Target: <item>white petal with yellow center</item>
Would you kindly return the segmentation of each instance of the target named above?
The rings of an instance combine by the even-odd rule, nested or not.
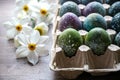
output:
[[[48,26],[43,22],[41,23],[37,25],[36,25],[34,29],[39,31],[40,35],[46,35],[48,31]]]
[[[29,10],[29,6],[27,4],[23,5],[23,9],[22,7],[23,11],[28,12]]]
[[[18,49],[17,48],[16,55],[19,57],[25,57],[23,56],[25,53],[26,58],[27,56],[28,61],[34,65],[38,62],[38,61],[39,56],[44,56],[48,55],[48,51],[45,45],[46,44],[41,42],[47,41],[45,40],[49,38],[47,37],[40,36],[38,31],[34,30],[33,30],[29,36],[26,34],[22,33],[18,35],[18,40],[21,45]],[[43,38],[45,39],[42,39]]]
[[[21,34],[23,35],[24,34],[24,35],[28,35],[29,36],[31,33],[32,32],[32,28],[28,26],[23,26],[22,32],[19,33],[19,34],[14,37],[14,44],[16,48],[19,47],[21,44],[25,44],[25,43],[20,43],[18,39],[18,36],[21,36]],[[26,44],[28,44],[26,43]]]
[[[22,31],[23,27],[21,24],[18,24],[15,26],[17,31],[19,32]]]
[[[16,8],[15,8],[15,12],[16,14],[19,14],[19,17],[20,17],[20,14],[26,14],[26,15],[31,15],[32,14],[32,11],[31,8],[32,6],[30,5],[30,2],[31,2],[30,0],[27,1],[27,0],[21,0],[16,2]],[[21,13],[19,14],[19,13]],[[18,15],[17,15],[18,16]]]
[[[40,10],[40,14],[43,16],[47,16],[48,14],[48,10],[45,8],[41,8]]]
[[[36,48],[36,44],[34,43],[30,43],[28,44],[28,48],[30,51],[34,51]]]

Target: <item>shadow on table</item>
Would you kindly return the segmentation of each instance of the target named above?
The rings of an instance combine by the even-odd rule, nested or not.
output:
[[[71,79],[74,80],[120,80],[120,71],[116,72],[113,72],[109,74],[102,76],[92,76],[91,74],[84,72],[82,73],[84,74],[82,74],[75,79]],[[69,80],[61,77],[63,76],[60,77],[60,74],[56,73],[55,72],[55,76],[54,80]],[[59,76],[59,77],[58,78],[58,76]]]

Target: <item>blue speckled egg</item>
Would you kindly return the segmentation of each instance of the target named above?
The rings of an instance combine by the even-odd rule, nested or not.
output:
[[[119,11],[120,13],[120,1],[115,2],[114,5],[113,3],[109,9],[108,14],[109,12],[109,15],[113,16],[117,14]]]
[[[113,18],[111,22],[111,25],[112,29],[113,29],[118,32],[120,32],[120,12],[116,14]]]
[[[120,32],[116,35],[115,40],[116,46],[117,44],[120,48]]]
[[[81,11],[76,3],[71,1],[68,1],[64,3],[61,7],[59,11],[59,16],[63,16],[65,13],[70,12],[71,12],[77,15],[78,16],[82,15],[81,14]]]
[[[86,18],[83,24],[83,28],[88,31],[89,31],[93,28],[98,27],[102,27],[100,28],[106,29],[107,28],[107,24],[103,16],[97,13],[91,13],[93,14],[89,14]]]

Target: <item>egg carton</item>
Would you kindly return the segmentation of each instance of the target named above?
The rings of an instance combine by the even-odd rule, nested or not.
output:
[[[81,45],[78,50],[75,56],[71,58],[66,57],[63,52],[61,48],[56,44],[58,36],[62,33],[57,29],[58,22],[59,22],[57,18],[56,23],[54,26],[53,33],[52,31],[53,37],[53,43],[51,51],[51,56],[50,69],[54,71],[58,72],[64,77],[70,79],[76,78],[78,75],[82,74],[83,71],[85,71],[92,74],[93,75],[101,75],[106,74],[110,72],[112,72],[119,71],[120,69],[120,47],[116,46],[117,45],[112,44],[109,46],[108,47],[104,55],[100,56],[93,55],[92,51],[89,47],[85,45]],[[117,33],[113,30],[109,29],[107,30],[106,30],[111,37],[111,39],[114,39],[114,37],[116,34]],[[84,40],[86,33],[87,35],[87,31],[81,30],[79,32],[80,34],[83,38]]]
[[[52,34],[53,38],[53,42],[51,50],[51,60],[49,65],[50,69],[61,74],[64,78],[70,79],[74,79],[84,72],[84,71],[89,73],[93,75],[103,75],[107,74],[111,72],[115,72],[120,70],[120,47],[119,47],[116,45],[112,44],[108,46],[104,55],[98,56],[94,55],[91,49],[89,49],[91,48],[85,45],[86,44],[79,46],[79,47],[77,51],[76,55],[71,58],[69,58],[65,56],[63,50],[58,46],[56,42],[57,42],[58,37],[61,33],[58,29],[58,25],[60,18],[58,15],[58,12],[60,7],[58,4],[58,11],[57,11],[53,26]],[[106,31],[110,36],[112,40],[113,40],[116,34],[116,31],[115,31],[111,29],[107,29]],[[79,32],[83,39],[85,39],[85,37],[88,32],[84,30],[80,30]],[[104,16],[105,19],[108,25],[111,22],[112,18],[113,17],[106,15],[108,16]],[[81,16],[79,17],[82,22],[84,22],[85,18],[84,16]],[[81,5],[81,8],[83,8],[83,5],[79,4]],[[106,9],[107,11],[108,9],[108,5]],[[105,5],[106,7],[106,4]]]

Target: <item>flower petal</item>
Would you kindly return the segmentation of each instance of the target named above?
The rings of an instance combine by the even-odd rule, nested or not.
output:
[[[16,57],[18,58],[22,58],[27,57],[28,53],[29,55],[29,49],[28,51],[27,47],[23,46],[22,46],[18,47],[18,49],[16,51]]]
[[[35,52],[40,56],[47,56],[49,53],[48,48],[47,50],[45,45],[38,45],[36,48]]]
[[[30,16],[24,14],[22,19],[20,21],[21,24],[28,24],[29,21],[30,23]]]
[[[34,65],[38,62],[38,55],[34,52],[30,52],[28,56],[27,57],[28,61]]]
[[[14,25],[9,21],[8,21],[4,23],[4,25],[6,29],[10,29],[14,27]]]
[[[8,30],[7,31],[7,38],[9,39],[13,39],[16,35],[17,33],[15,29],[13,28]]]
[[[28,42],[28,38],[24,33],[20,33],[17,38],[18,38],[18,41],[21,45],[25,45],[24,46],[28,44],[29,40]]]
[[[42,44],[47,42],[49,38],[48,36],[40,36],[39,42],[36,44]]]
[[[21,7],[25,4],[28,4],[30,0],[16,0],[16,5],[20,7]]]
[[[31,27],[23,25],[24,26],[22,30],[25,35],[30,35],[30,34],[33,30]]]
[[[33,30],[33,31],[30,36],[30,43],[37,43],[39,40],[40,39],[40,35],[38,31],[37,30]]]
[[[43,22],[40,23],[35,26],[35,30],[39,29],[39,27],[42,31],[42,34],[39,35],[46,35],[48,31],[48,26]]]
[[[20,45],[21,46],[18,40],[18,35],[16,35],[14,39],[14,44],[17,49]]]
[[[19,20],[15,17],[12,17],[11,23],[15,26],[17,25],[15,24],[19,24]]]
[[[48,25],[52,23],[53,21],[54,15],[53,14],[49,14],[49,15],[45,21]]]
[[[51,3],[53,4],[50,4],[49,11],[50,12],[54,14],[56,13],[57,9],[58,8],[54,8],[59,6],[55,3]]]

